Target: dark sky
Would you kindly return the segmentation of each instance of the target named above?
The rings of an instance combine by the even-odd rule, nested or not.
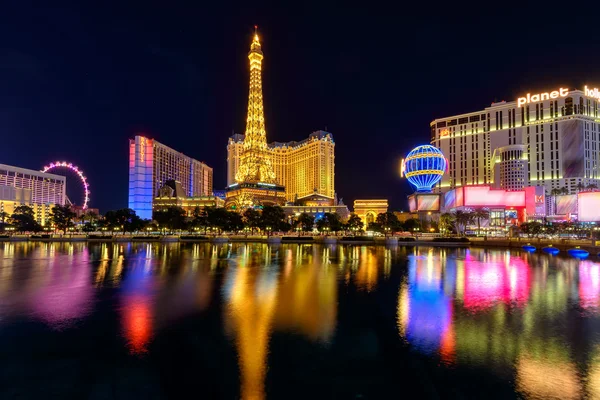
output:
[[[248,90],[247,55],[254,25],[258,24],[264,53],[263,78],[268,141],[303,140],[311,131],[328,128],[336,142],[336,192],[350,206],[355,198],[389,198],[393,209],[405,209],[409,185],[398,176],[398,161],[414,146],[429,141],[429,123],[436,118],[483,109],[495,100],[513,100],[524,92],[566,86],[600,85],[600,36],[596,4],[553,7],[548,3],[487,3],[463,8],[452,2],[440,7],[431,2],[413,2],[409,8],[369,8],[369,3],[359,2],[360,8],[312,3],[290,7],[262,7],[256,3],[151,1],[92,2],[82,1],[68,3],[6,0],[0,13],[0,163],[36,169],[57,158],[77,163],[89,177],[92,193],[91,206],[104,210],[127,207],[128,167],[128,139],[141,132],[214,167],[215,190],[224,188],[226,181],[226,142],[232,131],[243,134]]]

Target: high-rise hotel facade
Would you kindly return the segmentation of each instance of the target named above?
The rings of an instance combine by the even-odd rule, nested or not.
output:
[[[17,167],[0,164],[0,211],[5,213],[11,215],[18,206],[28,206],[33,209],[35,220],[43,226],[49,225],[49,221],[52,208],[56,205],[64,205],[67,199],[66,192],[66,178],[63,176]]]
[[[431,144],[441,149],[448,162],[448,171],[434,189],[438,192],[445,192],[457,187],[468,185],[487,185],[508,190],[519,190],[527,186],[544,186],[549,194],[552,189],[566,187],[572,193],[581,185],[597,184],[600,188],[600,116],[599,111],[600,95],[598,89],[585,86],[583,90],[560,87],[544,92],[526,94],[515,101],[494,103],[483,110],[437,119],[431,122]]]
[[[292,202],[298,199],[316,194],[329,198],[333,202],[335,198],[334,176],[335,156],[335,145],[332,134],[324,131],[317,131],[310,134],[308,138],[299,142],[273,142],[268,144],[268,149],[275,176],[275,183],[285,187],[286,200]],[[238,170],[243,149],[244,135],[236,134],[229,138],[227,149],[227,186],[233,185],[237,182],[235,178]]]
[[[179,182],[189,197],[211,196],[213,188],[213,169],[205,164],[152,139],[141,136],[129,140],[129,207],[135,211],[137,215],[144,219],[152,219],[153,201],[159,194],[160,190],[169,179]]]

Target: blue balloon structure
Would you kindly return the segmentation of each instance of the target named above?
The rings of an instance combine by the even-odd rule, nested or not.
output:
[[[411,184],[415,187],[417,192],[430,192],[433,186],[440,181],[446,170],[447,162],[441,151],[436,147],[429,145],[422,145],[413,149],[402,162],[402,167],[403,173]]]

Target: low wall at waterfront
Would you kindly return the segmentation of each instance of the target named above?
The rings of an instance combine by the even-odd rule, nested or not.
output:
[[[341,236],[279,235],[268,236],[262,235],[241,235],[219,236],[197,235],[69,235],[47,235],[0,235],[0,242],[4,241],[19,242],[27,241],[36,242],[164,242],[200,243],[204,242],[219,243],[243,242],[248,243],[266,243],[331,244],[407,246],[456,247],[467,247],[471,246],[489,248],[498,248],[521,249],[523,245],[530,244],[539,249],[550,245],[562,251],[568,250],[577,246],[593,254],[600,252],[600,240],[579,240],[528,238],[469,238],[470,242],[457,242],[452,239],[445,241],[441,238],[437,239],[407,236],[381,237],[357,236]]]
[[[539,250],[544,247],[551,246],[563,251],[579,246],[580,248],[585,250],[592,254],[597,254],[600,250],[600,241],[587,239],[578,240],[564,239],[521,238],[506,239],[484,238],[476,238],[471,242],[473,246],[480,247],[484,247],[520,249],[525,245],[530,245],[534,246]]]

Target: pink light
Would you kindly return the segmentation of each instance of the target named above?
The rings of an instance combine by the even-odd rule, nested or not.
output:
[[[580,304],[582,308],[596,310],[600,308],[600,264],[587,261],[581,261],[579,267],[579,292]]]
[[[91,305],[94,300],[94,289],[91,283],[91,268],[89,264],[89,255],[87,251],[75,254],[74,258],[66,254],[52,255],[50,259],[45,259],[49,267],[40,269],[39,274],[39,287],[32,286],[29,290],[28,298],[34,315],[38,316],[55,328],[60,328],[85,315],[90,312]]]
[[[578,219],[579,221],[592,222],[600,221],[600,192],[581,192],[577,194],[577,201]]]
[[[463,188],[464,192],[464,206],[485,206],[514,207],[525,207],[525,191],[516,191],[494,190],[487,186],[467,186]]]
[[[474,310],[480,310],[490,307],[499,302],[505,303],[509,303],[513,302],[520,306],[526,303],[529,294],[530,286],[530,272],[527,263],[523,260],[519,258],[508,257],[508,260],[491,260],[484,262],[477,261],[467,258],[465,260],[464,304],[466,308]]]
[[[88,205],[90,192],[88,182],[87,184],[87,179],[79,168],[71,163],[69,163],[62,161],[64,162],[57,162],[51,163],[42,170],[44,173],[56,168],[65,168],[69,169],[77,174],[82,182],[84,187],[84,202],[82,207],[84,210],[87,209]]]

